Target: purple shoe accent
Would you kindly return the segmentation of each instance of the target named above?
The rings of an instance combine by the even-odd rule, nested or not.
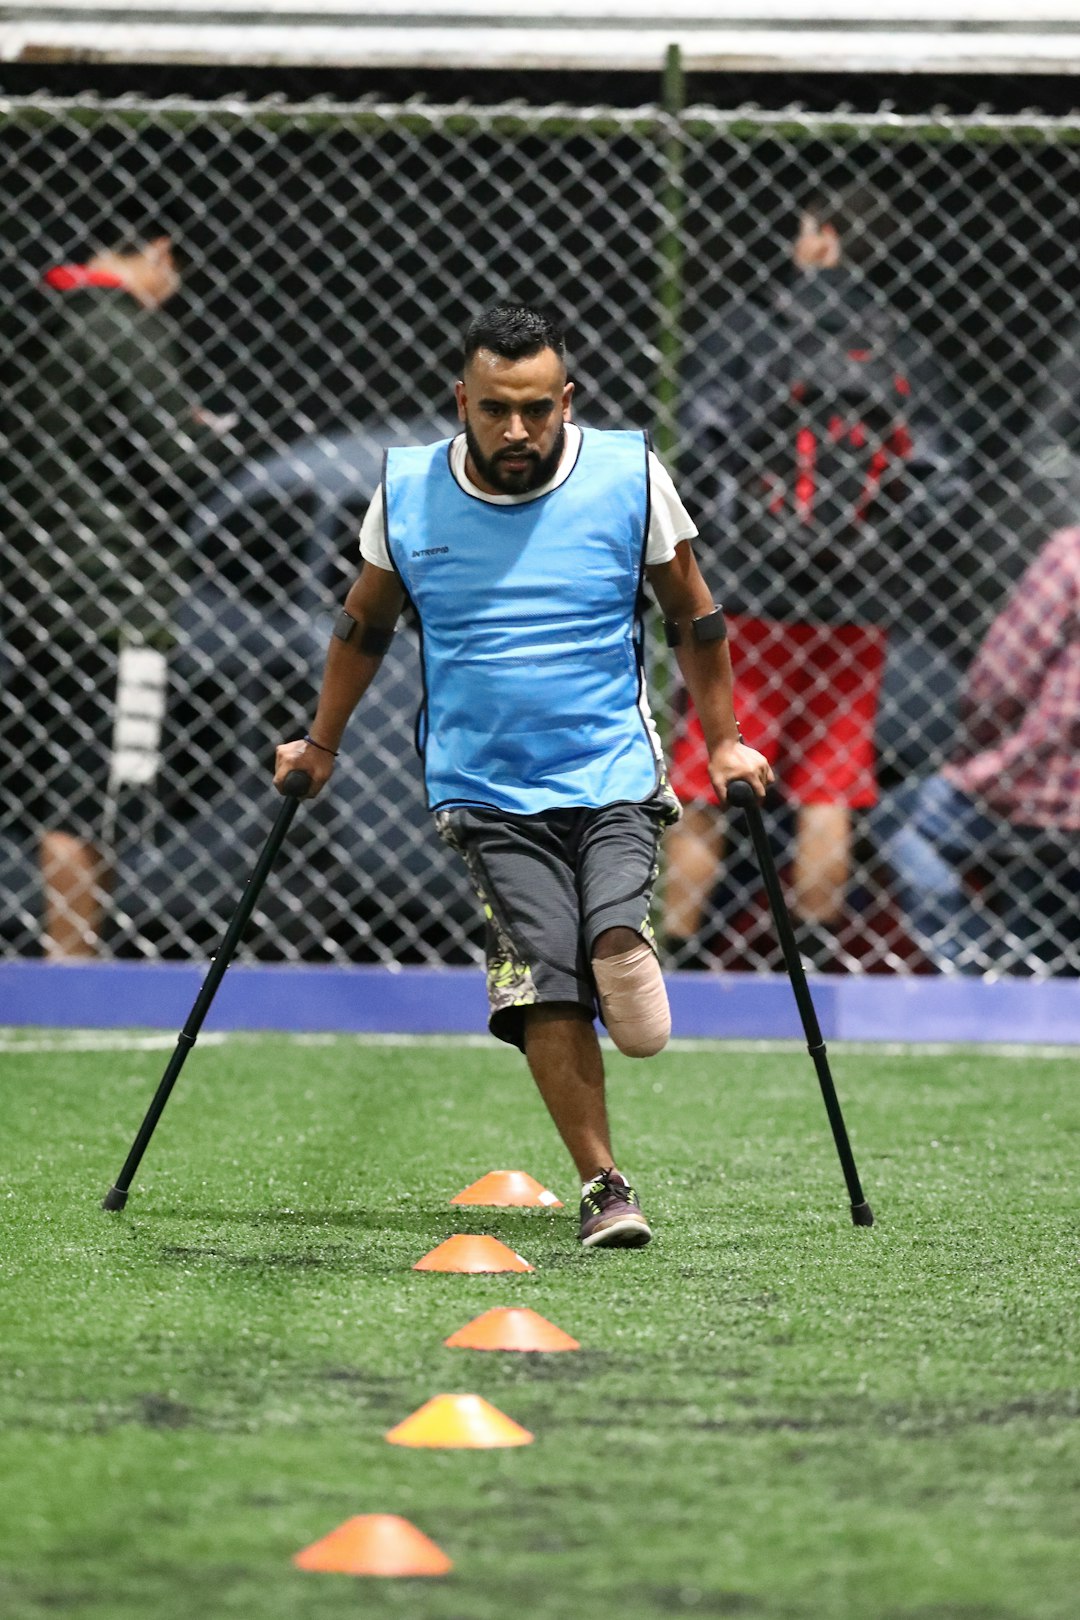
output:
[[[652,1232],[642,1212],[635,1192],[619,1171],[609,1168],[598,1173],[583,1194],[580,1209],[580,1242],[587,1247],[642,1247],[650,1241]]]

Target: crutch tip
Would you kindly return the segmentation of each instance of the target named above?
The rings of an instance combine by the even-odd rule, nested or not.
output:
[[[102,1202],[102,1209],[109,1211],[115,1211],[122,1210],[127,1202],[128,1192],[112,1186]]]
[[[874,1223],[874,1217],[870,1205],[864,1200],[862,1203],[851,1205],[851,1212],[853,1223],[858,1226],[871,1227]]]

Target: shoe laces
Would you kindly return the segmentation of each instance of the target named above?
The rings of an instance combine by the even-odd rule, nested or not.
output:
[[[633,1204],[637,1201],[632,1189],[619,1172],[609,1168],[598,1173],[589,1184],[582,1197],[582,1201],[595,1213],[602,1213],[611,1202]]]

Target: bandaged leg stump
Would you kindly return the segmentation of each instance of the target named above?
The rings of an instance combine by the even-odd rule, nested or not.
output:
[[[591,963],[602,1016],[610,1037],[620,1052],[630,1057],[649,1057],[661,1051],[671,1035],[671,1016],[665,984],[656,954],[648,943],[643,940],[639,946],[614,956],[594,958]]]

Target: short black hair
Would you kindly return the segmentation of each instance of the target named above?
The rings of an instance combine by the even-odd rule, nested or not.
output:
[[[565,338],[561,324],[550,311],[521,304],[502,302],[487,307],[470,321],[464,336],[462,361],[463,369],[478,349],[484,348],[504,359],[515,360],[526,358],[549,348],[565,361]]]

